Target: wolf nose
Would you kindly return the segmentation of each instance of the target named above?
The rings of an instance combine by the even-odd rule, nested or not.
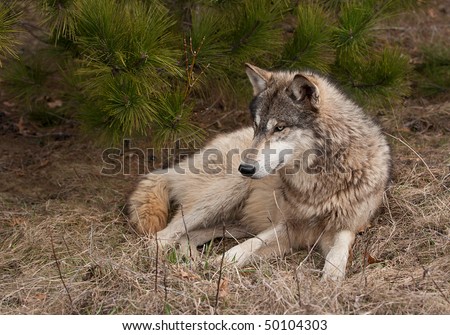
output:
[[[256,170],[255,166],[249,164],[241,163],[238,169],[239,172],[243,175],[249,177],[253,176],[255,174]]]

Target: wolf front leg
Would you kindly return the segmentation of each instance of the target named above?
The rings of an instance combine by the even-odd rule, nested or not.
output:
[[[240,244],[237,245],[226,252],[224,256],[225,261],[240,267],[250,262],[254,258],[260,258],[277,255],[281,256],[294,247],[291,245],[291,241],[285,224],[278,224],[260,233],[255,237],[249,239]],[[221,260],[222,256],[218,256],[217,261]]]
[[[198,229],[190,232],[179,239],[178,243],[180,252],[185,255],[194,258],[198,255],[197,247],[202,245],[217,238],[228,238],[237,239],[245,237],[250,237],[251,235],[244,227],[236,224],[230,224],[224,231],[223,226],[220,225],[208,228]]]
[[[207,188],[199,189],[198,196],[193,199],[181,199],[180,204],[181,206],[178,212],[165,229],[158,233],[158,238],[162,245],[177,241],[182,236],[198,229],[211,227],[222,221],[234,220],[233,213],[235,213],[244,200],[248,192],[248,182],[241,177],[239,178],[218,178],[210,183]]]
[[[331,246],[325,241],[328,239],[324,239],[322,245],[321,244],[323,250],[326,254],[325,264],[323,270],[323,279],[330,279],[336,281],[344,279],[348,260],[351,248],[353,244],[355,238],[355,234],[349,230],[344,230],[336,233],[331,240]]]

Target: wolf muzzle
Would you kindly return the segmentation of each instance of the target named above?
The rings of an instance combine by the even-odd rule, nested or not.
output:
[[[254,165],[243,163],[241,163],[238,169],[238,170],[243,176],[250,177],[254,175],[256,171],[256,167]]]

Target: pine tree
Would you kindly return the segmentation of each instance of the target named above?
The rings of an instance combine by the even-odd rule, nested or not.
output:
[[[409,93],[409,85],[407,78],[410,71],[409,64],[409,59],[398,51],[387,46],[380,47],[376,45],[376,32],[375,27],[384,19],[410,3],[406,4],[391,0],[383,1],[370,0],[366,1],[354,0],[350,1],[329,1],[327,6],[321,6],[314,2],[301,3],[296,10],[298,23],[291,41],[286,44],[280,64],[289,67],[307,67],[328,73],[344,86],[348,93],[361,104],[372,106],[391,104]]]
[[[0,3],[0,68],[2,65],[2,58],[8,56],[18,57],[17,56],[15,49],[18,43],[15,36],[19,31],[16,27],[16,25],[20,16],[20,12],[16,10],[14,2],[9,2],[8,1]]]
[[[49,81],[60,81],[58,94],[64,96],[66,106],[74,106],[76,116],[90,129],[95,129],[106,138],[118,142],[124,137],[150,136],[157,147],[180,142],[190,143],[203,137],[204,131],[191,123],[192,113],[202,101],[216,101],[218,96],[250,96],[250,90],[243,69],[244,62],[252,62],[262,67],[275,68],[309,68],[328,74],[339,82],[359,103],[374,106],[393,103],[409,93],[408,77],[410,70],[407,58],[399,51],[379,42],[376,28],[382,21],[401,9],[410,6],[413,0],[388,0],[302,1],[297,4],[284,0],[190,0],[39,0],[36,10],[42,14],[45,28],[48,32],[48,47],[54,56],[39,57],[39,51],[29,59],[25,57],[3,74],[5,85],[17,96],[26,96],[32,109],[34,95]],[[2,50],[2,16],[0,16],[0,55]]]

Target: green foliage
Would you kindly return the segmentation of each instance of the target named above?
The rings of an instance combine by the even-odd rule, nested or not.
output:
[[[193,145],[197,141],[201,141],[204,134],[203,130],[193,125],[190,120],[193,110],[193,104],[185,103],[185,96],[183,92],[174,91],[169,93],[163,94],[158,100],[158,108],[157,121],[154,126],[153,131],[155,141],[155,145],[160,147],[168,143],[174,143],[178,141],[182,141],[182,144]]]
[[[246,0],[238,9],[234,6],[229,11],[228,23],[233,22],[233,28],[230,32],[229,39],[231,41],[230,50],[230,59],[231,64],[239,65],[252,60],[259,60],[264,64],[264,60],[269,60],[277,55],[282,45],[282,39],[281,30],[276,26],[282,18],[281,14],[282,2],[267,0],[256,1]]]
[[[2,75],[4,82],[3,86],[12,97],[24,102],[28,107],[38,98],[43,96],[47,93],[45,88],[51,75],[51,73],[40,57],[31,57],[28,59],[19,59],[14,62],[12,62],[3,70]]]
[[[377,44],[375,28],[382,20],[392,15],[402,7],[400,0],[376,1],[349,0],[347,1],[329,1],[323,4],[313,1],[300,3],[296,10],[297,22],[292,35],[285,45],[281,60],[277,63],[282,66],[290,68],[311,68],[329,74],[342,84],[350,95],[362,105],[373,106],[393,104],[409,93],[409,83],[407,79],[410,69],[407,58],[398,51]]]
[[[107,0],[92,1],[88,0],[80,0],[71,5],[76,8],[76,26],[74,39],[79,67],[76,72],[80,77],[80,85],[89,105],[84,107],[79,117],[93,128],[100,129],[111,139],[117,143],[123,136],[144,135],[148,134],[151,125],[158,121],[158,104],[159,92],[170,90],[170,86],[175,77],[181,77],[182,72],[178,64],[181,52],[174,47],[173,35],[170,30],[174,23],[165,8],[155,1],[148,4],[138,1],[114,2]],[[181,136],[176,129],[171,131],[174,137]]]
[[[186,67],[192,62],[195,54],[195,63],[190,65],[195,66],[195,72],[207,71],[207,77],[211,78],[210,82],[214,79],[227,77],[227,53],[229,49],[227,43],[225,24],[225,19],[220,13],[210,8],[201,8],[200,10],[192,12],[191,19],[192,24],[187,34],[184,47]]]
[[[422,48],[424,60],[417,68],[418,76],[418,87],[421,93],[427,96],[430,96],[450,92],[450,50],[447,48],[441,47],[438,43],[431,46],[425,46]]]
[[[3,69],[1,74],[2,78],[2,88],[9,96],[22,104],[24,110],[28,111],[30,118],[44,126],[54,125],[69,117],[73,117],[73,111],[80,106],[81,102],[84,100],[76,86],[78,77],[74,77],[74,64],[67,59],[61,50],[57,51],[44,49],[30,55],[23,56],[19,59],[10,60],[7,65]],[[49,59],[53,60],[51,64],[47,61]]]
[[[200,141],[205,132],[191,123],[192,112],[199,107],[198,102],[209,103],[231,94],[238,98],[251,92],[245,76],[244,63],[249,62],[262,67],[311,68],[328,74],[337,79],[359,103],[371,106],[393,103],[409,93],[408,75],[410,71],[407,58],[379,42],[377,26],[385,19],[416,2],[412,0],[383,0],[305,1],[297,2],[285,0],[190,0],[39,0],[38,3],[50,36],[48,49],[53,49],[54,56],[39,54],[13,63],[3,74],[4,84],[13,95],[26,102],[33,110],[40,111],[36,101],[48,91],[64,100],[64,112],[71,108],[76,111],[76,116],[90,129],[98,130],[106,138],[117,142],[126,137],[151,135],[155,145],[162,146],[175,143]],[[6,42],[17,17],[0,5],[0,54],[11,51],[11,42]],[[430,60],[430,69],[423,72],[431,73],[434,69]],[[49,82],[57,83],[57,87],[51,86]]]
[[[360,104],[372,106],[376,106],[382,104],[389,104],[393,105],[398,102],[403,97],[407,96],[410,92],[409,82],[405,78],[405,74],[410,73],[409,59],[396,50],[390,49],[385,49],[381,52],[370,56],[369,61],[358,64],[360,66],[346,67],[341,67],[336,70],[336,76],[348,91]]]
[[[74,40],[76,36],[76,28],[77,24],[76,13],[77,11],[76,2],[72,0],[40,0],[40,4],[44,15],[44,22],[49,28],[56,42],[61,38],[69,40]]]
[[[2,64],[1,58],[9,55],[14,57],[18,57],[16,53],[15,48],[18,43],[15,38],[15,34],[19,32],[16,26],[20,17],[21,13],[17,11],[14,2],[4,2],[0,3],[0,68]]]
[[[372,37],[372,29],[376,23],[379,15],[374,8],[374,1],[358,1],[352,2],[348,1],[343,3],[340,9],[338,25],[334,28],[333,35],[333,44],[336,48],[337,52],[337,63],[342,64],[363,58],[368,53]]]
[[[281,51],[282,45],[282,31],[279,26],[286,8],[285,3],[279,0],[274,1],[268,0],[256,1],[246,0],[244,1],[204,1],[207,5],[202,6],[198,4],[190,8],[190,24],[186,32],[188,43],[188,55],[189,61],[193,54],[192,50],[196,52],[195,72],[200,73],[204,71],[205,75],[201,80],[197,88],[215,88],[218,92],[231,91],[235,94],[243,90],[238,79],[244,77],[243,64],[247,62],[257,62],[261,66],[270,66]]]
[[[102,78],[106,81],[95,90],[87,93],[92,102],[97,101],[101,102],[96,108],[98,111],[87,110],[91,119],[84,119],[91,122],[91,124],[99,128],[105,126],[105,130],[112,135],[113,139],[118,140],[121,135],[129,136],[135,132],[139,134],[145,134],[149,123],[151,122],[155,113],[155,107],[144,94],[141,93],[142,89],[133,77],[122,74],[116,78],[112,75],[108,78]]]
[[[280,65],[284,67],[293,69],[301,67],[305,67],[318,70],[322,72],[328,73],[330,69],[330,65],[334,62],[335,55],[335,51],[331,43],[331,25],[332,19],[325,11],[322,7],[317,4],[307,4],[301,3],[297,9],[297,19],[298,23],[293,35],[285,45],[281,60]]]
[[[169,30],[174,23],[170,18],[166,9],[156,2],[146,5],[139,1],[131,1],[115,3],[108,0],[93,1],[89,0],[80,0],[77,18],[77,37],[76,42],[79,47],[84,59],[89,63],[100,63],[118,72],[139,73],[151,76],[148,81],[158,80],[160,76],[156,70],[161,69],[172,74],[180,73],[176,65],[180,52],[171,47],[173,38]]]

